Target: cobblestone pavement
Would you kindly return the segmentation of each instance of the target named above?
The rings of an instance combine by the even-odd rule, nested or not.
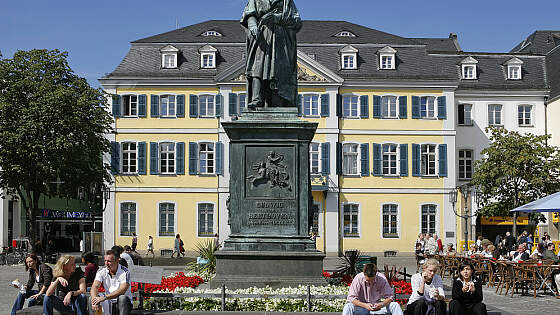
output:
[[[489,311],[497,311],[502,313],[502,315],[509,315],[513,314],[526,315],[536,314],[543,315],[560,315],[560,300],[556,299],[551,295],[547,295],[539,294],[536,299],[531,296],[522,296],[514,293],[514,297],[499,295],[495,293],[495,289],[484,286],[484,299]],[[9,283],[16,278],[23,282],[27,281],[27,274],[23,265],[17,266],[0,266],[0,302],[0,314],[9,314],[13,303],[18,293]],[[408,274],[412,274],[417,270],[413,257],[393,257],[389,258],[379,257],[377,262],[381,270],[384,265],[406,267]],[[324,270],[335,270],[339,260],[335,257],[326,257],[324,264]],[[179,266],[166,266],[164,274],[180,271],[184,268]],[[447,277],[444,281],[446,288],[446,297],[451,295],[450,289],[451,280]]]

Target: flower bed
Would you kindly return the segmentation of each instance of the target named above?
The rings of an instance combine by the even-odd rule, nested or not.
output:
[[[186,276],[183,272],[179,272],[168,277],[162,277],[162,281],[160,285],[154,284],[144,284],[144,291],[149,293],[156,292],[172,292],[178,288],[195,288],[202,283],[204,283],[204,281],[201,277],[197,276]],[[131,290],[134,294],[134,292],[138,291],[138,283],[132,282],[131,286]]]
[[[262,298],[258,299],[240,298],[230,298],[226,300],[226,311],[272,311],[303,312],[307,312],[307,305],[305,300],[301,299],[284,299]],[[221,299],[217,298],[151,298],[146,300],[145,307],[151,310],[174,310],[197,311],[217,311],[221,310]],[[226,290],[226,294],[266,294],[270,295],[277,294],[307,294],[307,286],[299,286],[295,288],[290,288],[271,289],[270,287],[260,288],[253,288],[233,290]],[[312,300],[312,312],[341,312],[346,302],[344,299],[326,300]],[[345,286],[310,286],[311,295],[325,295],[329,294],[344,295],[348,295],[348,288]],[[221,293],[221,289],[209,289],[203,290],[188,288],[177,288],[172,292],[177,293],[193,293],[198,294],[209,293],[213,293],[217,294]]]

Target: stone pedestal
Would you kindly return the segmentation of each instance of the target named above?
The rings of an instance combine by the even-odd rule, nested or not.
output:
[[[224,282],[229,288],[255,286],[279,286],[305,284],[324,284],[322,277],[322,261],[325,255],[315,249],[315,243],[309,239],[310,220],[309,215],[312,202],[309,172],[309,146],[318,124],[298,120],[296,108],[275,108],[243,112],[239,120],[222,124],[230,139],[230,197],[228,208],[228,215],[231,233],[224,243],[223,249],[215,253],[217,260],[217,274],[211,283],[211,287],[218,287]]]

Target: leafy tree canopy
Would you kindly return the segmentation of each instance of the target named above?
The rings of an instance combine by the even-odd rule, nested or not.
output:
[[[531,134],[522,134],[497,127],[487,129],[491,134],[491,144],[481,152],[482,158],[475,163],[475,170],[471,183],[476,187],[479,206],[479,215],[488,216],[510,216],[510,210],[558,191],[560,187],[560,159],[558,147],[547,145],[548,135],[539,136]]]
[[[111,180],[107,163],[103,163],[102,155],[109,150],[109,143],[105,136],[111,129],[112,119],[106,110],[106,96],[102,90],[92,88],[85,79],[75,75],[67,63],[67,53],[55,50],[16,51],[12,59],[0,59],[0,187],[5,189],[11,194],[18,194],[27,212],[29,220],[28,230],[31,240],[35,241],[34,223],[40,195],[52,196],[58,191],[52,189],[52,183],[59,183],[58,192],[74,196],[79,186],[89,189],[95,186],[99,192],[102,185]]]

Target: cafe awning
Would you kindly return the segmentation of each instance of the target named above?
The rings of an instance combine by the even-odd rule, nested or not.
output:
[[[553,194],[537,200],[516,208],[509,212],[523,212],[527,213],[542,212],[560,212],[560,192],[558,192]]]

